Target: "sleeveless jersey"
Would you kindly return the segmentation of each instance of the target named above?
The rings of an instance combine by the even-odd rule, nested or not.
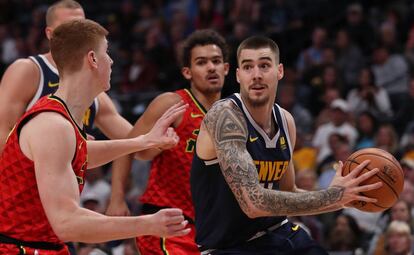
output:
[[[190,189],[190,169],[196,141],[200,126],[206,112],[204,108],[191,93],[190,90],[185,89],[176,91],[177,94],[181,96],[183,101],[190,105],[183,115],[183,118],[179,126],[174,129],[180,138],[179,144],[170,150],[166,150],[153,159],[150,172],[150,176],[146,190],[141,198],[141,202],[154,205],[161,207],[176,207],[181,208],[186,216],[194,220],[194,210],[192,204]]]
[[[40,98],[47,95],[52,94],[58,89],[59,83],[59,76],[58,71],[48,60],[44,55],[38,55],[28,57],[37,65],[40,70],[40,81],[35,95],[30,102],[27,108],[27,110],[31,108]],[[88,110],[84,114],[83,122],[85,129],[87,133],[92,133],[93,125],[98,108],[98,101],[96,97],[93,103]]]
[[[283,221],[287,217],[263,217],[252,219],[245,214],[240,207],[234,195],[223,176],[217,159],[207,160],[200,159],[195,152],[191,172],[191,191],[196,214],[195,218],[196,226],[196,243],[204,249],[215,249],[226,248],[238,245],[253,237],[257,232],[266,230],[269,227],[277,224]],[[290,144],[287,122],[283,112],[277,104],[274,104],[272,118],[278,130],[275,136],[271,140],[267,135],[263,129],[255,122],[242,101],[239,94],[234,94],[223,100],[231,100],[242,110],[248,129],[248,139],[246,142],[246,147],[253,160],[257,170],[260,185],[268,189],[279,190],[279,180],[283,177],[291,159],[292,151]]]
[[[52,228],[48,221],[39,196],[36,180],[34,166],[34,162],[26,157],[20,149],[19,142],[19,134],[21,129],[32,117],[41,112],[56,112],[60,114],[70,121],[74,128],[76,139],[76,151],[71,164],[74,172],[77,178],[80,192],[82,191],[84,183],[84,172],[87,167],[87,157],[86,136],[85,132],[80,129],[73,120],[65,104],[60,98],[53,96],[48,96],[42,98],[27,112],[21,117],[11,132],[8,138],[2,154],[0,156],[0,234],[23,241],[30,242],[39,242],[39,241],[63,244],[54,233]],[[0,252],[5,248],[0,242]]]

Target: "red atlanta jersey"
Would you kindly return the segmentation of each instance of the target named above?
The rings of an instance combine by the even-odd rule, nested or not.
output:
[[[204,117],[206,112],[203,106],[199,103],[190,90],[185,89],[174,92],[182,97],[183,101],[190,105],[184,114],[183,119],[180,124],[175,130],[180,139],[179,144],[170,150],[166,150],[153,159],[151,167],[150,176],[146,190],[141,198],[141,202],[163,207],[174,207],[181,208],[186,216],[194,220],[194,212],[190,190],[190,170],[195,148],[195,144],[201,123]]]
[[[19,142],[19,134],[21,129],[32,117],[41,112],[51,111],[56,112],[62,115],[71,122],[75,130],[76,140],[76,151],[72,163],[72,167],[78,181],[80,193],[82,191],[84,183],[83,178],[87,165],[87,157],[86,136],[82,129],[78,127],[72,118],[64,102],[59,98],[53,95],[43,97],[27,112],[20,119],[10,134],[0,158],[0,234],[16,239],[24,241],[47,242],[63,244],[54,233],[45,214],[39,195],[35,175],[34,162],[27,158],[20,149]],[[0,242],[0,251],[3,251],[7,254],[12,254],[10,249],[8,253],[4,250],[5,246],[15,249],[14,245],[2,245]],[[59,192],[59,187],[56,187],[55,192]]]

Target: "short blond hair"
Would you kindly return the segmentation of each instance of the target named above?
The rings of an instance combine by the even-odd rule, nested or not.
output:
[[[97,50],[100,42],[103,39],[107,36],[108,32],[107,30],[97,23],[91,20],[86,19],[84,20],[73,20],[59,25],[54,31],[50,43],[51,54],[56,64],[61,78],[66,73],[78,71],[82,68],[83,63],[82,58],[91,50]]]
[[[409,236],[411,235],[411,231],[410,227],[407,222],[395,220],[391,222],[387,228],[386,233],[385,231],[386,236],[387,236],[394,233],[403,234],[407,234],[405,235]]]
[[[82,6],[77,2],[73,0],[62,0],[55,3],[48,8],[46,14],[46,24],[47,26],[51,26],[54,22],[56,16],[55,13],[56,9],[62,8],[71,9],[81,9],[83,10]]]

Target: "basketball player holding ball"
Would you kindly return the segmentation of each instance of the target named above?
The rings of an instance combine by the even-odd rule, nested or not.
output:
[[[374,168],[378,168],[380,171],[375,175],[369,179],[363,182],[363,184],[368,184],[378,182],[382,182],[383,184],[381,188],[365,192],[364,195],[377,199],[377,203],[369,203],[362,201],[353,201],[350,205],[360,210],[368,212],[376,212],[383,211],[393,206],[398,200],[399,196],[403,189],[404,183],[404,173],[398,161],[388,152],[377,148],[366,148],[355,152],[345,161],[343,169],[343,175],[345,176],[354,170],[356,166],[357,166],[365,160],[370,160],[370,163],[363,169],[361,173],[370,171]]]

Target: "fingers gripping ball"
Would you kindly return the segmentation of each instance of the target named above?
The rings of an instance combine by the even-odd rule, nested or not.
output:
[[[380,171],[375,175],[360,184],[363,185],[372,184],[378,182],[382,182],[383,184],[380,188],[362,193],[365,196],[378,199],[376,203],[369,203],[362,201],[355,201],[351,202],[352,206],[362,211],[371,212],[376,212],[383,211],[389,208],[398,200],[399,196],[403,189],[404,181],[404,176],[403,171],[398,161],[389,153],[383,150],[375,148],[369,148],[365,149],[362,149],[355,152],[345,161],[342,174],[345,176],[351,172],[356,167],[365,160],[370,160],[370,163],[359,173],[362,174],[377,167]]]

